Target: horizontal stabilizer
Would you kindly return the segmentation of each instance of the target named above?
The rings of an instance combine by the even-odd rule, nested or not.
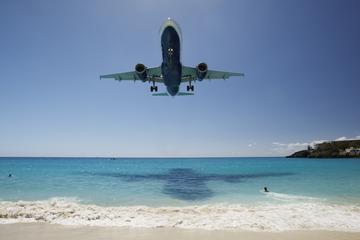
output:
[[[163,93],[155,93],[151,95],[153,96],[169,96],[169,94],[165,92]]]
[[[194,93],[182,92],[180,92],[176,95],[179,96],[183,96],[194,95]]]
[[[176,96],[185,96],[194,95],[194,93],[182,92],[178,92],[180,93],[176,94]],[[163,93],[155,93],[151,95],[153,96],[169,96],[169,94],[165,92]]]

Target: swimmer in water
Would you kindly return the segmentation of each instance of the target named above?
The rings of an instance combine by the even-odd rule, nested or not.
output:
[[[266,188],[268,187],[264,187],[264,192],[268,192],[270,191]]]
[[[9,178],[13,176],[12,175],[10,172],[8,176]]]

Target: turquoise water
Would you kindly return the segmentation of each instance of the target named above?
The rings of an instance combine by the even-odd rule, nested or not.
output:
[[[257,231],[315,230],[360,231],[360,159],[297,159],[275,158],[177,158],[145,159],[69,158],[0,158],[0,224],[23,222],[42,222],[71,225],[111,226],[130,227],[165,227],[198,228],[211,230],[218,229],[227,229]],[[265,185],[271,192],[266,193],[262,190]]]
[[[272,192],[326,199],[330,201],[347,203],[352,202],[360,202],[360,160],[352,159],[297,159],[275,158],[172,158],[150,159],[119,159],[113,160],[105,158],[0,158],[0,199],[12,201],[23,200],[41,200],[53,197],[72,197],[87,203],[109,206],[143,205],[152,206],[166,206],[189,205],[209,203],[238,203],[272,201],[260,191],[266,185]],[[12,177],[7,177],[10,172]]]

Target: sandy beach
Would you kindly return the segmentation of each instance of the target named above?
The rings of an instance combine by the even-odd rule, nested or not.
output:
[[[360,233],[327,231],[290,231],[273,233],[265,232],[227,231],[188,230],[173,228],[145,229],[147,228],[128,228],[106,227],[77,227],[52,224],[32,223],[18,223],[14,224],[6,224],[0,225],[0,240],[21,240],[25,239],[30,240],[35,240],[50,239],[57,240],[64,239],[93,240],[105,239],[109,240],[114,239],[138,239],[161,240],[169,239],[178,240],[195,239],[200,240],[241,239],[257,240],[264,239],[270,240],[275,239],[312,239],[323,240],[342,239],[351,240],[360,239]]]

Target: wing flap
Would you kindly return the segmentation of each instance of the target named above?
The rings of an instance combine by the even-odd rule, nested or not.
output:
[[[227,79],[232,76],[238,76],[243,77],[244,75],[243,73],[227,72],[220,71],[208,70],[207,75],[206,73],[205,79]]]
[[[101,75],[99,79],[108,78],[114,79],[119,81],[124,80],[140,80],[137,76],[135,72],[126,72],[122,73],[117,73],[105,75]]]

